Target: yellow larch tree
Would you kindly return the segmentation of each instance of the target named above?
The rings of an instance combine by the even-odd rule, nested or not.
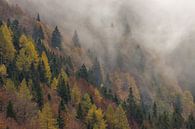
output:
[[[57,129],[56,126],[56,121],[53,117],[52,111],[50,107],[49,103],[46,103],[43,108],[41,112],[39,112],[39,123],[40,129]]]

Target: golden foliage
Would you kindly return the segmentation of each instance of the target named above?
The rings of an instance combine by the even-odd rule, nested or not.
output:
[[[41,112],[39,112],[39,123],[40,129],[57,129],[56,126],[56,121],[53,117],[52,111],[50,107],[49,103],[46,103],[43,108]]]

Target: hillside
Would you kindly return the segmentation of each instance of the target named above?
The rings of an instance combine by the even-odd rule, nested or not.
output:
[[[129,26],[117,45],[118,50],[115,54],[117,55],[113,61],[111,53],[103,54],[105,56],[99,56],[98,52],[84,46],[81,42],[79,34],[76,30],[71,37],[65,32],[61,26],[48,24],[46,19],[42,20],[42,16],[38,14],[33,17],[26,10],[15,4],[8,4],[5,0],[0,0],[0,129],[194,129],[195,117],[194,119],[195,107],[191,92],[186,89],[181,88],[181,84],[175,76],[169,73],[172,71],[166,65],[161,62],[161,57],[156,53],[149,50],[137,40],[130,36]]]

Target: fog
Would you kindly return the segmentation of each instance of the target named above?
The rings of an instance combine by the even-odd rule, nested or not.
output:
[[[77,30],[82,44],[86,48],[96,51],[98,56],[103,56],[106,54],[111,55],[114,60],[118,50],[117,45],[123,41],[123,38],[128,37],[129,40],[134,39],[138,43],[154,53],[158,53],[161,57],[162,61],[169,62],[170,66],[175,67],[176,74],[180,74],[183,68],[187,64],[191,66],[195,65],[192,61],[195,56],[193,51],[195,47],[193,43],[195,40],[188,40],[189,37],[192,38],[195,31],[195,7],[194,9],[195,1],[193,0],[102,0],[104,1],[96,0],[7,0],[11,3],[18,4],[28,11],[34,16],[38,13],[40,13],[42,19],[46,22],[53,26],[57,25],[60,26],[60,30],[70,36],[73,35],[74,30]],[[190,47],[191,54],[189,59],[189,54],[186,53]],[[182,48],[185,43],[189,47],[185,47],[184,53]],[[182,54],[178,60],[178,53]],[[188,69],[186,72],[192,71],[192,69]],[[186,62],[182,64],[181,62]]]
[[[118,43],[125,31],[125,26],[129,23],[131,31],[131,35],[138,40],[143,44],[149,47],[154,48],[159,51],[164,52],[169,52],[175,48],[178,44],[181,39],[190,31],[194,25],[195,21],[195,9],[193,6],[195,3],[195,1],[191,0],[124,0],[105,0],[101,2],[97,0],[43,0],[7,0],[13,2],[13,1],[22,6],[29,11],[34,15],[39,12],[42,17],[47,21],[54,26],[57,25],[63,27],[62,31],[72,34],[75,29],[78,30],[82,43],[89,48],[99,44],[105,44],[109,45],[110,50],[116,42]]]

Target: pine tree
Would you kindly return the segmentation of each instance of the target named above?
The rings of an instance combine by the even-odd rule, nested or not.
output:
[[[153,110],[153,116],[156,120],[157,116],[157,106],[155,102],[154,101]]]
[[[132,88],[130,86],[129,93],[127,100],[127,110],[129,115],[135,117],[136,115],[136,110],[137,106],[136,108],[136,102],[134,97]]]
[[[57,26],[56,26],[54,31],[53,31],[52,36],[51,43],[52,41],[52,46],[55,48],[61,49],[62,38]]]
[[[74,34],[72,40],[74,44],[75,47],[79,47],[80,48],[81,47],[78,35],[77,31],[75,29]]]
[[[77,118],[82,120],[84,117],[84,112],[82,108],[81,103],[79,103],[77,111],[77,117],[76,115]]]
[[[103,78],[102,69],[100,64],[97,58],[96,58],[93,64],[91,71],[91,80],[90,81],[95,85],[100,87],[103,82]]]
[[[83,64],[80,69],[77,73],[77,76],[80,78],[82,78],[86,80],[87,82],[88,80],[88,71],[85,65]]]
[[[184,119],[182,115],[182,114],[181,100],[179,99],[181,99],[180,96],[177,96],[176,99],[174,110],[172,117],[172,127],[176,129],[181,129],[182,128],[184,123]]]
[[[159,116],[158,124],[160,128],[161,129],[169,129],[170,127],[170,121],[169,114],[166,112],[165,112]]]
[[[10,100],[7,106],[6,115],[7,119],[8,117],[15,118],[15,113],[13,109],[13,105],[11,101]]]
[[[189,129],[195,129],[195,119],[192,113],[189,115],[189,117],[186,124],[186,128]]]
[[[41,112],[39,112],[39,123],[40,129],[57,129],[56,126],[56,122],[54,118],[53,117],[52,111],[50,107],[49,103],[46,103],[43,108]]]
[[[40,18],[40,16],[38,12],[36,20],[39,22],[41,21]]]
[[[64,107],[63,106],[63,101],[61,101],[58,108],[58,112],[57,123],[59,129],[63,129],[65,125],[63,115],[64,108],[63,110]]]

